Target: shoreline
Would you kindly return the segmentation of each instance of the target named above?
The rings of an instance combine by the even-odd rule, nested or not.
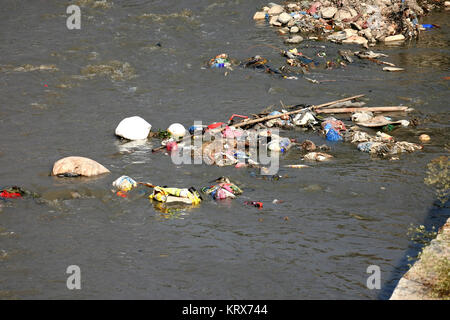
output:
[[[437,236],[427,246],[423,248],[418,260],[414,264],[400,279],[389,300],[445,300],[450,299],[450,295],[441,293],[448,291],[448,277],[443,279],[442,275],[448,272],[448,267],[450,259],[450,217],[440,229]]]

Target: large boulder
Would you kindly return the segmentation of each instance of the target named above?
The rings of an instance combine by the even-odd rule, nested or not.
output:
[[[134,116],[132,117],[126,118],[121,121],[117,127],[115,131],[116,135],[124,138],[130,140],[138,140],[147,139],[150,132],[152,126],[146,121],[142,118],[138,116]]]
[[[75,156],[71,156],[69,157],[63,158],[55,162],[52,171],[52,175],[57,176],[83,176],[88,177],[95,176],[106,173],[110,173],[110,171],[102,165],[95,161],[88,158]]]

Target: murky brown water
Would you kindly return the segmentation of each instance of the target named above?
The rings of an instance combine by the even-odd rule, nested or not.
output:
[[[428,161],[447,152],[444,147],[449,140],[449,80],[449,52],[448,13],[443,12],[427,17],[423,22],[441,24],[441,29],[424,32],[419,42],[397,47],[376,46],[375,50],[390,54],[387,60],[407,69],[402,73],[387,73],[371,62],[359,60],[345,69],[326,70],[319,68],[308,76],[318,80],[334,80],[317,85],[304,80],[284,80],[248,70],[236,69],[225,77],[223,71],[202,69],[204,62],[223,51],[240,60],[258,54],[265,56],[277,68],[284,59],[266,43],[281,48],[284,40],[268,26],[254,23],[251,18],[256,9],[266,1],[115,1],[111,8],[92,8],[92,1],[82,8],[82,30],[69,31],[66,27],[66,5],[58,1],[18,1],[6,0],[0,12],[0,166],[1,186],[19,185],[42,194],[49,201],[43,205],[32,200],[14,201],[0,209],[0,298],[137,298],[178,299],[182,298],[225,299],[366,299],[387,298],[406,267],[406,250],[412,246],[406,233],[410,224],[430,223],[437,225],[449,214],[448,209],[436,209],[434,191],[423,183]],[[182,122],[187,128],[197,119],[208,123],[227,120],[232,113],[252,114],[271,104],[321,103],[364,92],[369,106],[408,104],[418,111],[413,115],[424,121],[418,128],[397,130],[393,135],[415,143],[421,133],[428,133],[432,139],[422,152],[402,156],[399,161],[373,160],[350,144],[332,144],[334,161],[307,169],[281,168],[279,174],[290,177],[276,181],[256,179],[251,169],[217,168],[204,165],[175,166],[166,155],[150,153],[157,140],[142,144],[122,144],[112,133],[123,117],[140,115],[157,128],[164,129],[173,122]],[[129,200],[117,197],[111,191],[111,181],[124,174],[161,185],[201,187],[220,175],[228,175],[244,189],[244,196],[229,202],[204,201],[199,208],[162,213],[140,194]],[[58,179],[47,176],[54,161],[68,155],[88,156],[111,169],[112,174],[98,179]],[[328,57],[336,57],[339,48],[360,49],[327,43],[306,41],[297,47],[310,57],[324,51]],[[82,269],[82,291],[67,291],[65,269],[74,263]],[[379,265],[382,272],[382,290],[369,290],[365,287],[368,265]],[[312,132],[288,131],[285,135],[322,144],[325,140]],[[300,154],[293,151],[282,158],[281,165],[299,163]],[[243,205],[245,199],[265,202],[262,210]],[[271,204],[274,199],[285,200],[279,204]]]

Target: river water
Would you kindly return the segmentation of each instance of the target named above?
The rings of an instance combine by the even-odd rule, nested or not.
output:
[[[89,299],[93,298],[188,299],[387,299],[407,266],[407,252],[415,247],[407,233],[409,226],[426,223],[437,226],[450,214],[448,208],[437,208],[433,189],[424,184],[427,163],[441,155],[448,154],[449,122],[449,58],[448,12],[437,12],[422,21],[439,24],[442,28],[423,32],[419,41],[397,46],[378,46],[373,49],[388,54],[387,60],[407,70],[399,73],[382,72],[381,67],[369,61],[358,60],[346,68],[314,70],[308,77],[326,82],[315,84],[304,79],[286,80],[250,70],[236,69],[225,76],[224,71],[201,68],[208,59],[224,51],[241,60],[260,53],[276,68],[285,60],[269,45],[284,49],[283,38],[265,23],[255,23],[251,16],[265,1],[224,0],[178,1],[115,1],[111,8],[93,7],[93,1],[83,1],[81,30],[67,30],[66,1],[20,1],[4,0],[0,14],[0,182],[2,186],[19,185],[44,195],[45,203],[28,199],[3,203],[0,213],[0,299]],[[411,115],[422,121],[417,128],[398,129],[393,136],[416,143],[420,134],[427,133],[432,138],[423,151],[401,156],[399,161],[375,160],[348,143],[330,144],[335,160],[305,169],[290,169],[282,166],[298,163],[301,155],[296,150],[281,157],[280,180],[258,179],[253,169],[220,168],[206,165],[174,165],[164,153],[151,153],[151,148],[160,145],[156,138],[143,144],[125,144],[114,136],[114,129],[123,118],[137,114],[150,122],[155,130],[179,121],[188,128],[196,119],[208,123],[227,120],[232,113],[253,114],[272,104],[317,104],[363,93],[368,106],[407,105],[417,110]],[[110,183],[122,174],[160,185],[198,188],[221,175],[227,175],[244,189],[244,194],[233,202],[204,201],[198,208],[165,212],[152,204],[144,194],[137,193],[130,199],[116,197]],[[54,161],[69,155],[87,156],[111,169],[111,174],[97,179],[59,179],[48,176]],[[356,47],[307,40],[296,47],[311,57],[322,51],[333,59],[341,48],[360,50]],[[66,286],[66,267],[77,264],[81,269],[82,289],[70,291]],[[86,66],[104,64],[119,60],[115,74],[86,77]],[[381,272],[381,290],[369,290],[366,286],[368,265],[379,265]],[[282,135],[323,144],[325,140],[313,132],[285,131]],[[13,69],[28,64],[33,66],[54,65],[58,70]],[[246,200],[263,201],[264,209],[243,205]]]

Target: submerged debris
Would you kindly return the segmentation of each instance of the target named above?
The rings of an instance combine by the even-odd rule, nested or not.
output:
[[[107,76],[116,81],[128,80],[135,77],[135,71],[133,67],[127,62],[124,63],[116,60],[112,60],[104,64],[93,65],[89,65],[81,69],[81,74],[87,77],[92,78],[96,76]]]
[[[100,8],[104,9],[108,9],[112,7],[113,6],[113,2],[106,0],[79,0],[75,2],[75,4],[83,7]]]
[[[51,71],[49,72],[59,71],[59,69],[54,65],[43,65],[35,66],[30,64],[26,64],[18,67],[11,66],[13,65],[8,65],[0,66],[0,72],[24,72],[43,71]]]

